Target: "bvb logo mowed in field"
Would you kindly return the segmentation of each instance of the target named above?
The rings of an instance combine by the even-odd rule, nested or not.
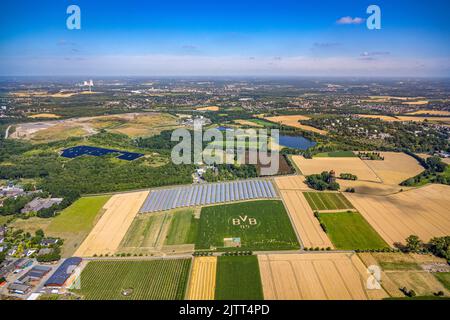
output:
[[[229,219],[229,223],[233,226],[238,227],[242,229],[248,229],[258,227],[260,224],[258,220],[256,218],[247,216],[248,215],[239,215],[238,217],[234,217]]]

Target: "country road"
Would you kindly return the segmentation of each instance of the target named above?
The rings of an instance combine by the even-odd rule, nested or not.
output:
[[[9,131],[11,127],[11,126],[12,125],[8,126],[5,132],[5,139],[8,139],[9,133]]]

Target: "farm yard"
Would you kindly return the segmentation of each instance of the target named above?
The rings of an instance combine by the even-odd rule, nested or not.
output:
[[[75,256],[84,257],[103,254],[112,254],[116,252],[122,240],[147,196],[149,192],[135,192],[129,193],[119,194],[112,196],[103,208],[105,212],[84,241],[75,253]]]
[[[271,254],[258,256],[263,289],[265,299],[272,300],[359,300],[378,299],[388,297],[384,289],[376,290],[366,290],[367,269],[355,253],[309,253],[307,254],[289,254],[283,255]]]
[[[195,257],[192,268],[188,291],[186,299],[189,300],[214,300],[215,296],[216,281],[217,263],[217,257]]]
[[[350,212],[321,213],[319,214],[320,220],[325,226],[329,237],[334,245],[335,248],[341,250],[353,250],[358,249],[362,250],[377,249],[382,249],[390,247],[386,243],[359,213],[348,211]]]
[[[326,234],[321,227],[319,221],[314,216],[313,211],[309,205],[301,190],[281,190],[280,193],[288,211],[294,226],[301,240],[304,247],[315,248],[332,248],[333,246]]]
[[[294,231],[282,202],[274,200],[262,200],[258,201],[254,201],[215,206],[203,207],[201,211],[198,234],[195,249],[204,249],[233,250],[239,249],[248,250],[275,250],[298,249],[299,245]],[[231,246],[225,246],[224,238],[240,239],[240,243],[237,247]]]
[[[339,193],[329,192],[304,192],[303,194],[311,207],[314,211],[333,210],[338,210],[355,209],[352,205],[345,197],[345,196]]]
[[[258,260],[257,256],[219,256],[217,263],[217,271],[215,297],[216,300],[262,300],[264,299],[262,288]]]
[[[423,241],[428,241],[433,237],[445,236],[450,234],[450,217],[448,208],[450,208],[450,200],[448,196],[450,190],[450,186],[438,185],[429,185],[424,187],[402,192],[387,196],[377,196],[354,194],[347,194],[348,199],[387,243],[393,246],[400,243],[404,243],[406,238],[411,234],[415,234]]]
[[[89,262],[81,274],[81,289],[72,289],[75,293],[80,295],[87,300],[180,300],[184,298],[191,259],[169,259],[167,260],[137,261],[93,261]]]

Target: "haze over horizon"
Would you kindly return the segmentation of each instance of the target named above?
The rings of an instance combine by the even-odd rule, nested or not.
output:
[[[0,75],[23,76],[42,75],[59,76],[269,76],[366,77],[447,77],[450,73],[450,28],[447,21],[450,3],[443,1],[341,1],[328,1],[301,3],[297,1],[229,1],[225,3],[213,3],[206,1],[172,1],[164,3],[153,1],[91,1],[81,0],[57,3],[47,0],[37,2],[27,1],[15,2],[8,0],[0,4],[2,19],[0,23]],[[367,7],[372,4],[380,5],[382,15],[382,30],[370,30],[366,28]],[[74,3],[81,8],[81,30],[67,30],[66,25],[66,8]]]

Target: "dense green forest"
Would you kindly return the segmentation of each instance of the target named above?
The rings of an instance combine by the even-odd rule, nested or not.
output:
[[[53,143],[34,145],[24,142],[0,139],[0,179],[11,181],[32,181],[33,188],[41,189],[55,197],[63,197],[67,200],[63,204],[63,208],[83,194],[88,194],[141,189],[166,185],[183,184],[192,183],[193,165],[174,165],[168,158],[170,151],[164,146],[153,146],[153,148],[146,148],[141,146],[134,140],[123,135],[106,133],[102,132],[91,137],[82,139],[75,138]],[[59,152],[63,149],[78,144],[85,144],[98,146],[119,148],[128,151],[138,151],[146,154],[145,157],[132,161],[126,161],[117,159],[112,155],[100,157],[90,156],[84,156],[72,159],[67,159],[60,156]],[[5,215],[18,213],[26,199],[19,198],[15,203],[8,204],[8,210],[2,210],[1,214]],[[155,165],[152,158],[157,158],[160,163]],[[51,216],[51,212],[44,212],[44,215]],[[61,206],[55,206],[54,211],[61,208]],[[168,161],[160,161],[164,158]]]

